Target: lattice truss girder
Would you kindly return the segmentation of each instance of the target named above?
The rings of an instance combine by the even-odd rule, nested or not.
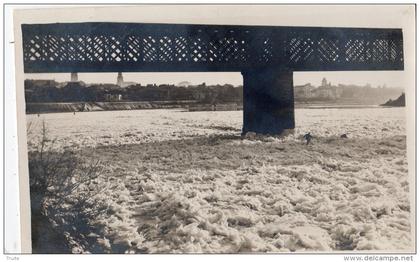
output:
[[[36,35],[26,43],[24,47],[25,61],[90,61],[103,62],[101,61],[114,62],[126,61],[133,62],[167,62],[171,61],[180,62],[228,62],[247,61],[247,47],[244,40],[236,39],[233,37],[228,37],[207,41],[199,37],[194,38],[182,36],[176,37],[160,36],[162,37],[150,36],[143,37],[132,35],[122,38],[99,35],[68,35],[56,36],[50,35]],[[264,52],[270,57],[272,47],[268,43]]]
[[[179,32],[166,30],[164,25],[156,25],[155,30],[142,32],[141,28],[136,27],[132,30],[120,32],[116,31],[107,32],[102,29],[86,31],[80,30],[42,30],[42,25],[27,25],[23,28],[23,46],[24,62],[35,63],[41,61],[59,65],[67,63],[104,64],[136,63],[140,65],[153,63],[186,64],[190,65],[199,64],[217,65],[222,63],[225,67],[233,64],[235,67],[281,63],[295,70],[308,67],[315,70],[317,65],[339,65],[366,64],[375,65],[392,64],[397,67],[403,64],[402,34],[391,30],[383,29],[383,31],[362,29],[346,34],[346,29],[335,29],[329,30],[317,28],[296,28],[281,28],[281,30],[269,30],[264,27],[231,27],[227,30],[221,26],[201,26],[205,29],[190,28]],[[31,30],[31,26],[36,26],[36,30]]]

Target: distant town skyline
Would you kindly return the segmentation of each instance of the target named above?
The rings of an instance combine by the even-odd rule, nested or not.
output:
[[[318,86],[324,77],[332,84],[345,84],[364,85],[369,84],[373,87],[382,86],[402,88],[406,86],[404,75],[400,72],[396,71],[367,71],[345,72],[294,72],[294,85],[302,85],[308,83]],[[149,84],[177,84],[186,81],[192,84],[200,84],[204,82],[208,85],[219,84],[243,85],[242,75],[238,72],[202,72],[180,73],[140,73],[124,72],[123,77],[125,82],[136,82],[144,85]],[[88,83],[111,83],[116,84],[118,73],[78,73],[78,80]],[[58,82],[65,82],[71,79],[70,73],[56,73],[52,74],[42,73],[40,74],[25,74],[25,79],[47,79],[54,80]]]

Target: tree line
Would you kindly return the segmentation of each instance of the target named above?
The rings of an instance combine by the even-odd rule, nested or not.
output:
[[[223,85],[208,85],[204,84],[185,87],[165,84],[161,85],[154,84],[145,86],[138,84],[125,87],[121,87],[111,84],[92,84],[88,85],[82,82],[73,82],[61,83],[51,80],[25,80],[25,98],[27,103],[75,102],[103,102],[113,100],[115,101],[114,97],[119,97],[118,101],[169,101],[194,100],[198,102],[207,103],[242,102],[242,87],[227,84]]]

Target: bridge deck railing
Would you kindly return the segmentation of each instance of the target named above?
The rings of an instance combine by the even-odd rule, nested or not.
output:
[[[122,72],[126,71],[141,72],[192,71],[240,71],[275,65],[291,71],[354,70],[403,70],[403,38],[401,29],[336,28],[306,27],[250,26],[166,24],[110,23],[98,23],[22,24],[24,63],[25,73],[58,72]]]

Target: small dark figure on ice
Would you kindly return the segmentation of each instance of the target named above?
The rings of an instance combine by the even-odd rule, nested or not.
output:
[[[303,136],[303,137],[306,141],[306,145],[308,145],[313,137],[310,133],[309,131],[308,133]]]
[[[339,137],[342,138],[348,138],[347,134],[343,134]]]

